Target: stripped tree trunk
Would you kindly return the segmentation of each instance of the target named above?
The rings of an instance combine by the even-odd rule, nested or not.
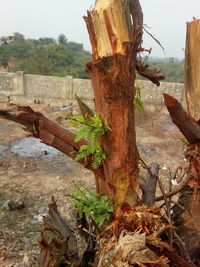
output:
[[[185,91],[186,95],[187,107],[189,115],[190,115],[197,120],[199,120],[200,118],[200,20],[198,20],[194,18],[192,22],[188,22],[187,25],[186,47],[185,52]]]
[[[107,0],[103,1],[97,0],[94,9],[90,12],[84,18],[86,22],[92,46],[93,54],[93,61],[87,64],[87,71],[91,79],[94,91],[96,112],[100,115],[103,120],[107,121],[111,130],[102,140],[102,144],[107,156],[103,164],[105,179],[103,187],[107,194],[112,196],[119,204],[126,202],[131,205],[135,205],[137,201],[136,192],[138,189],[138,153],[136,143],[134,109],[134,99],[135,91],[134,87],[136,63],[136,56],[141,44],[143,21],[143,17],[140,5],[138,0],[133,1],[111,0]]]

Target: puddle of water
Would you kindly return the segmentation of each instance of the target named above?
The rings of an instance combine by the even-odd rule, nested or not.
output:
[[[163,123],[163,127],[164,129],[174,131],[178,129],[177,127],[173,122],[169,121],[164,121]]]
[[[40,142],[40,140],[36,138],[30,137],[26,138],[24,138],[16,140],[11,144],[11,152],[13,152],[21,156],[26,157],[34,157],[42,154],[43,153],[48,154],[52,156],[59,155],[57,154],[62,154],[61,152],[57,150],[52,147],[48,146],[45,144]]]
[[[6,146],[0,145],[0,157],[3,157],[4,155],[4,153],[7,148]]]
[[[158,155],[158,152],[152,147],[145,145],[141,144],[137,144],[138,148],[140,153],[144,154],[146,156],[153,157]]]

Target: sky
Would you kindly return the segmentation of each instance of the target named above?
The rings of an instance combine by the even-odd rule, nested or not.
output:
[[[15,32],[20,32],[27,38],[52,37],[57,39],[58,35],[62,33],[67,37],[68,41],[73,41],[84,44],[84,49],[91,51],[91,48],[84,20],[82,18],[86,13],[96,1],[94,0],[0,0],[1,11],[0,18],[0,36],[6,36],[11,35]],[[191,21],[193,17],[200,18],[200,0],[140,0],[144,16],[144,23],[149,27],[148,31],[161,42],[165,49],[165,52],[161,49],[155,41],[146,34],[143,37],[143,47],[148,48],[154,48],[151,56],[160,57],[175,57],[182,58],[184,57],[184,53],[186,30],[186,22]]]

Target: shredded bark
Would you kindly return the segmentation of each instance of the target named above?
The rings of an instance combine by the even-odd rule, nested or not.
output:
[[[40,260],[40,266],[47,267],[54,267],[61,266],[62,263],[65,266],[73,266],[78,263],[77,252],[77,246],[75,237],[74,233],[70,227],[66,223],[59,214],[55,200],[52,197],[52,203],[49,204],[49,210],[48,215],[44,217],[44,229],[41,234],[41,238],[39,242],[41,247]]]

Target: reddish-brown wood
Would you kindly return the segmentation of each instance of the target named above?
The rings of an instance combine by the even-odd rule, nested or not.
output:
[[[24,130],[32,134],[30,135],[40,139],[42,142],[55,148],[59,150],[73,159],[75,158],[78,150],[79,150],[80,146],[86,144],[88,140],[82,140],[76,144],[74,141],[76,135],[73,133],[61,127],[52,121],[47,118],[42,114],[33,110],[29,107],[16,106],[14,105],[13,109],[8,112],[6,111],[0,111],[0,117],[2,117],[16,122],[21,124],[25,126]],[[90,169],[88,163],[82,162],[85,167]]]
[[[103,119],[108,121],[109,126],[111,129],[103,139],[102,144],[107,156],[103,166],[106,179],[107,192],[111,192],[114,196],[114,189],[113,184],[115,177],[115,172],[121,170],[126,173],[127,181],[129,189],[134,188],[137,190],[138,184],[138,170],[137,166],[138,158],[138,154],[136,146],[135,134],[134,111],[133,101],[134,97],[134,93],[133,89],[134,83],[134,76],[132,75],[127,67],[127,62],[128,58],[117,54],[114,58],[110,58],[93,62],[87,65],[87,69],[92,81],[95,98],[95,105],[97,113],[99,113]],[[104,70],[107,65],[109,72],[106,74]]]
[[[148,79],[154,83],[158,86],[160,85],[160,81],[165,79],[165,76],[161,75],[159,70],[155,69],[150,69],[148,64],[141,62],[143,61],[137,60],[136,67],[137,73],[142,76]]]
[[[172,120],[176,125],[190,144],[200,143],[200,127],[197,121],[188,115],[186,111],[185,112],[182,106],[176,99],[171,96],[167,94],[163,94],[164,96],[164,98],[165,104],[170,114]]]

